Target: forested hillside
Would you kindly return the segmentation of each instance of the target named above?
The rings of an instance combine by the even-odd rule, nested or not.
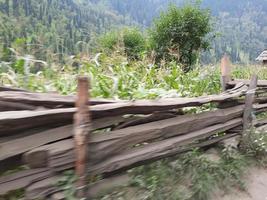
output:
[[[37,1],[31,0],[0,0],[0,44],[1,60],[8,60],[11,52],[7,49],[11,47],[19,52],[28,53],[33,55],[39,59],[55,61],[62,61],[63,55],[70,55],[85,52],[87,53],[95,49],[95,40],[98,35],[107,31],[115,27],[129,25],[137,24],[144,28],[148,28],[155,17],[157,17],[162,10],[166,9],[171,2],[180,6],[184,3],[184,0],[94,0],[41,0]],[[228,52],[234,62],[245,62],[254,61],[256,57],[267,45],[267,0],[203,0],[202,6],[211,10],[214,17],[214,31],[218,37],[212,43],[210,51],[203,54],[202,60],[206,63],[217,62],[223,53]]]
[[[118,16],[101,4],[95,4],[89,1],[67,0],[37,0],[0,0],[0,49],[2,49],[2,60],[9,56],[8,48],[11,47],[16,49],[16,51],[23,51],[23,54],[28,53],[33,54],[40,59],[58,61],[64,54],[71,55],[83,51],[87,52],[93,49],[91,43],[96,36],[97,35],[111,29],[112,27],[123,24],[128,25],[127,18]]]

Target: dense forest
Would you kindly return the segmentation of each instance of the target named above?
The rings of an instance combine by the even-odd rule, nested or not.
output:
[[[1,56],[2,60],[8,60],[10,53],[10,46],[19,53],[28,53],[33,55],[39,59],[56,61],[60,61],[64,55],[71,55],[83,52],[87,53],[95,49],[95,41],[98,35],[117,27],[132,25],[138,25],[144,29],[150,26],[153,19],[159,15],[161,11],[167,8],[170,2],[180,6],[185,2],[182,0],[134,0],[63,0],[59,1],[55,0],[42,0],[38,1],[30,0],[0,0],[0,42]],[[229,0],[222,1],[218,0],[203,0],[202,6],[211,10],[214,18],[214,32],[217,36],[211,44],[211,49],[202,56],[202,60],[206,63],[217,62],[223,53],[226,52],[230,54],[233,61],[245,63],[250,61],[254,61],[256,57],[267,45],[267,0],[237,0],[233,1]]]
[[[97,35],[113,28],[119,25],[128,25],[127,18],[118,16],[111,11],[99,4],[97,5],[89,1],[65,0],[42,0],[38,1],[30,0],[0,0],[0,44],[3,52],[2,59],[5,59],[5,55],[9,55],[8,48],[11,47],[20,53],[27,53],[32,54],[40,59],[56,61],[61,60],[63,55],[71,55],[80,52],[87,52],[91,50],[93,45],[91,43]]]

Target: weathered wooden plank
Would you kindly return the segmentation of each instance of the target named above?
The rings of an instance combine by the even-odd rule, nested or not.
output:
[[[216,137],[200,143],[192,143],[192,137],[195,140],[201,139],[203,137],[207,137],[216,132],[225,130],[237,124],[241,123],[241,118],[240,120],[232,120],[232,123],[228,123],[223,126],[221,125],[217,125],[202,132],[201,134],[196,132],[192,133],[190,137],[186,136],[181,136],[184,138],[177,138],[159,142],[152,144],[146,146],[141,148],[131,150],[121,155],[116,156],[96,166],[92,169],[88,170],[95,173],[106,173],[116,171],[120,169],[124,169],[140,165],[149,161],[153,161],[162,158],[166,157],[171,156],[177,153],[187,151],[193,148],[207,146],[218,142],[227,138],[235,136],[236,134],[231,135],[227,135],[220,137]],[[27,170],[10,175],[6,176],[0,178],[0,196],[14,190],[25,188],[28,186],[26,194],[27,194],[30,200],[32,196],[33,197],[40,197],[40,194],[50,194],[55,192],[58,190],[51,183],[57,181],[57,176],[54,176],[46,167],[41,169],[35,169]],[[102,180],[100,184],[96,184],[95,187],[91,187],[90,194],[97,194],[102,187]],[[178,146],[182,144],[187,146]],[[188,138],[190,141],[188,144]],[[107,186],[104,184],[104,188]]]
[[[267,129],[267,125],[266,124],[264,125],[258,126],[256,129],[257,131],[266,133]]]
[[[254,123],[255,128],[256,127],[259,127],[267,124],[267,119],[260,119],[258,120]]]
[[[254,109],[256,114],[260,114],[259,113],[267,111],[267,103],[263,104],[255,104],[253,105],[253,109]]]
[[[93,163],[101,160],[109,156],[125,150],[137,144],[148,141],[155,140],[160,140],[171,137],[191,132],[212,125],[219,123],[223,123],[229,120],[242,116],[244,106],[238,106],[236,107],[230,108],[206,112],[198,114],[190,114],[168,119],[135,126],[109,132],[108,134],[98,135],[93,135],[90,142],[91,150],[90,154]],[[73,152],[73,143],[72,139],[61,141],[54,144],[46,145],[42,147],[33,150],[27,153],[27,156],[32,157],[36,154],[39,155],[41,151],[44,156],[54,155],[58,155],[60,156],[65,153],[70,151]],[[43,160],[48,160],[48,158],[44,158],[40,157],[40,163],[43,163]],[[34,163],[39,163],[36,159]]]
[[[114,128],[113,130],[116,130],[138,125],[152,122],[177,117],[177,114],[179,114],[179,112],[155,112],[150,115],[146,115],[141,117],[135,117],[135,119],[130,119],[119,125]]]
[[[33,169],[21,171],[14,174],[9,175],[1,177],[0,178],[0,195],[3,195],[14,190],[20,189],[24,188],[34,182],[34,181],[41,180],[51,175],[52,174],[50,170],[46,168],[42,168],[40,169]]]
[[[18,103],[8,102],[0,101],[0,112],[5,111],[9,111],[24,110],[35,110],[38,108],[35,106],[29,105],[17,102]]]
[[[54,175],[56,176],[51,176],[43,179],[32,184],[27,187],[25,193],[25,197],[27,200],[46,199],[51,199],[48,197],[55,193],[61,191],[61,189],[57,187],[56,188],[56,183],[60,180],[60,176]]]
[[[133,149],[119,155],[110,158],[96,165],[89,168],[89,172],[97,174],[107,173],[111,173],[118,170],[123,169],[128,169],[134,166],[142,164],[152,160],[152,161],[166,157],[175,155],[175,154],[189,150],[196,147],[201,147],[216,143],[221,140],[227,138],[227,134],[225,137],[220,137],[205,141],[204,142],[196,143],[197,140],[203,139],[208,137],[219,132],[223,132],[239,125],[242,123],[242,119],[235,119],[237,120],[232,120],[224,124],[220,124],[197,131],[181,136],[153,143],[137,149]]]
[[[0,86],[0,92],[5,91],[14,91],[27,92],[26,90],[19,88],[10,87],[4,86]]]
[[[25,197],[26,195],[27,200],[46,199],[58,199],[55,197],[59,195],[62,196],[64,200],[65,199],[65,195],[63,191],[55,186],[55,182],[57,182],[60,178],[60,176],[53,176],[37,182],[33,184],[26,188]],[[128,185],[130,181],[130,177],[126,174],[121,174],[123,175],[119,175],[112,177],[107,178],[96,182],[89,185],[87,193],[88,198],[94,198],[98,197],[119,187],[126,186]]]
[[[72,123],[72,118],[75,108],[69,108],[67,109],[44,110],[32,111],[15,111],[1,112],[0,115],[0,136],[7,136],[13,133],[20,132],[24,130],[30,129],[38,127],[49,126],[56,126],[70,124]]]
[[[99,136],[92,138],[92,159],[96,162],[103,159],[115,154],[126,150],[137,144],[149,141],[156,140],[160,140],[188,133],[205,128],[212,125],[219,123],[224,123],[230,120],[241,116],[243,112],[243,106],[239,106],[231,108],[201,113],[199,114],[191,114],[177,117],[165,120],[149,123],[143,125],[130,127],[129,128],[113,131],[108,135]]]
[[[36,93],[20,91],[3,91],[1,92],[0,93],[0,101],[4,101],[8,102],[19,103],[27,104],[35,106],[40,106],[50,108],[70,107],[74,107],[75,105],[76,96],[72,95],[62,95],[54,93]],[[91,100],[90,104],[93,105],[122,102],[121,100],[117,100],[97,99],[91,99]]]
[[[243,83],[247,85],[251,84],[250,83],[250,80],[242,79],[236,79],[227,83],[229,86],[235,86],[236,84]],[[267,87],[267,80],[258,80],[257,86],[260,87]]]
[[[16,138],[11,138],[10,140],[6,140],[0,143],[0,162],[10,157],[18,155],[24,153],[33,149],[49,143],[72,137],[73,131],[73,125],[67,125],[43,131],[32,133],[28,135],[22,137]],[[115,124],[125,121],[126,119],[121,116],[117,116],[113,117],[109,117],[94,120],[92,124],[92,130],[95,130],[112,126]],[[43,157],[41,152],[34,155],[24,157],[26,163],[31,163],[35,167],[34,160]],[[38,168],[39,167],[44,166],[39,164]],[[46,161],[44,157],[44,163]]]
[[[205,142],[201,143],[195,142],[201,139],[204,139],[213,135],[219,132],[223,132],[233,128],[242,124],[242,119],[238,118],[227,122],[228,123],[214,125],[207,128],[184,135],[149,144],[120,153],[114,156],[112,156],[97,164],[89,167],[89,172],[97,174],[106,173],[110,173],[116,171],[120,169],[129,168],[138,164],[143,163],[150,160],[158,159],[172,155],[187,150],[189,150],[193,147],[202,147],[213,142],[209,140]],[[73,168],[74,164],[74,157],[72,152],[68,152],[64,155],[58,156],[49,160],[49,167],[53,168],[56,171],[60,171],[68,169]]]
[[[17,155],[21,154],[32,149],[51,142],[56,141],[67,138],[72,136],[73,125],[68,125],[66,126],[57,128],[30,135],[28,136],[0,143],[0,162],[7,158]]]
[[[56,142],[60,140],[72,137],[73,125],[68,125],[46,130],[38,132],[36,131],[27,135],[23,135],[22,137],[15,138],[9,137],[5,140],[0,142],[0,162],[2,162],[6,159],[24,153],[33,149],[52,142]],[[140,124],[155,120],[165,119],[168,117],[172,117],[176,115],[168,113],[161,113],[162,115],[155,117],[150,118],[150,116],[142,117],[139,122],[139,117],[136,117],[125,118],[122,116],[109,117],[97,119],[92,121],[92,131],[99,129],[116,126],[115,125],[128,120],[127,126],[132,126],[136,124],[136,123]],[[29,164],[30,167],[35,168],[42,167],[46,165],[46,161],[45,154],[41,151],[31,155],[25,154],[24,161]],[[42,160],[45,164],[40,163]],[[134,122],[134,124],[129,123]],[[134,118],[134,120],[130,120]],[[7,139],[10,138],[10,140]],[[37,161],[37,163],[34,162]]]
[[[166,110],[175,109],[188,106],[197,106],[202,105],[206,103],[213,102],[221,102],[231,98],[238,97],[244,93],[247,89],[247,87],[242,85],[238,85],[235,90],[230,90],[219,95],[214,95],[206,96],[195,98],[178,98],[174,99],[154,100],[143,100],[130,102],[120,103],[115,103],[99,105],[92,106],[90,110],[93,118],[109,117],[114,116],[126,114],[148,114],[152,113],[156,111],[161,111]],[[65,125],[71,123],[73,115],[76,110],[75,108],[62,108],[60,109],[47,110],[35,111],[18,111],[2,112],[0,116],[0,135],[7,135],[14,132],[37,127],[42,126],[47,126],[51,124],[58,124]]]

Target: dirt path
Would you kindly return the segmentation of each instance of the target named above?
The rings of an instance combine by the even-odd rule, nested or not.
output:
[[[246,181],[246,185],[247,191],[243,191],[235,190],[233,191],[229,194],[217,194],[211,199],[218,200],[267,200],[267,169],[259,168],[253,167],[255,168],[252,168],[248,171]]]

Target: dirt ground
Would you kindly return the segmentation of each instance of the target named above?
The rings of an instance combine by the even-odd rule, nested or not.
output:
[[[216,193],[212,199],[217,200],[267,200],[267,169],[254,167],[249,170],[248,171],[246,179],[246,191],[234,190],[232,191],[228,194],[220,194],[218,191],[217,195]]]

